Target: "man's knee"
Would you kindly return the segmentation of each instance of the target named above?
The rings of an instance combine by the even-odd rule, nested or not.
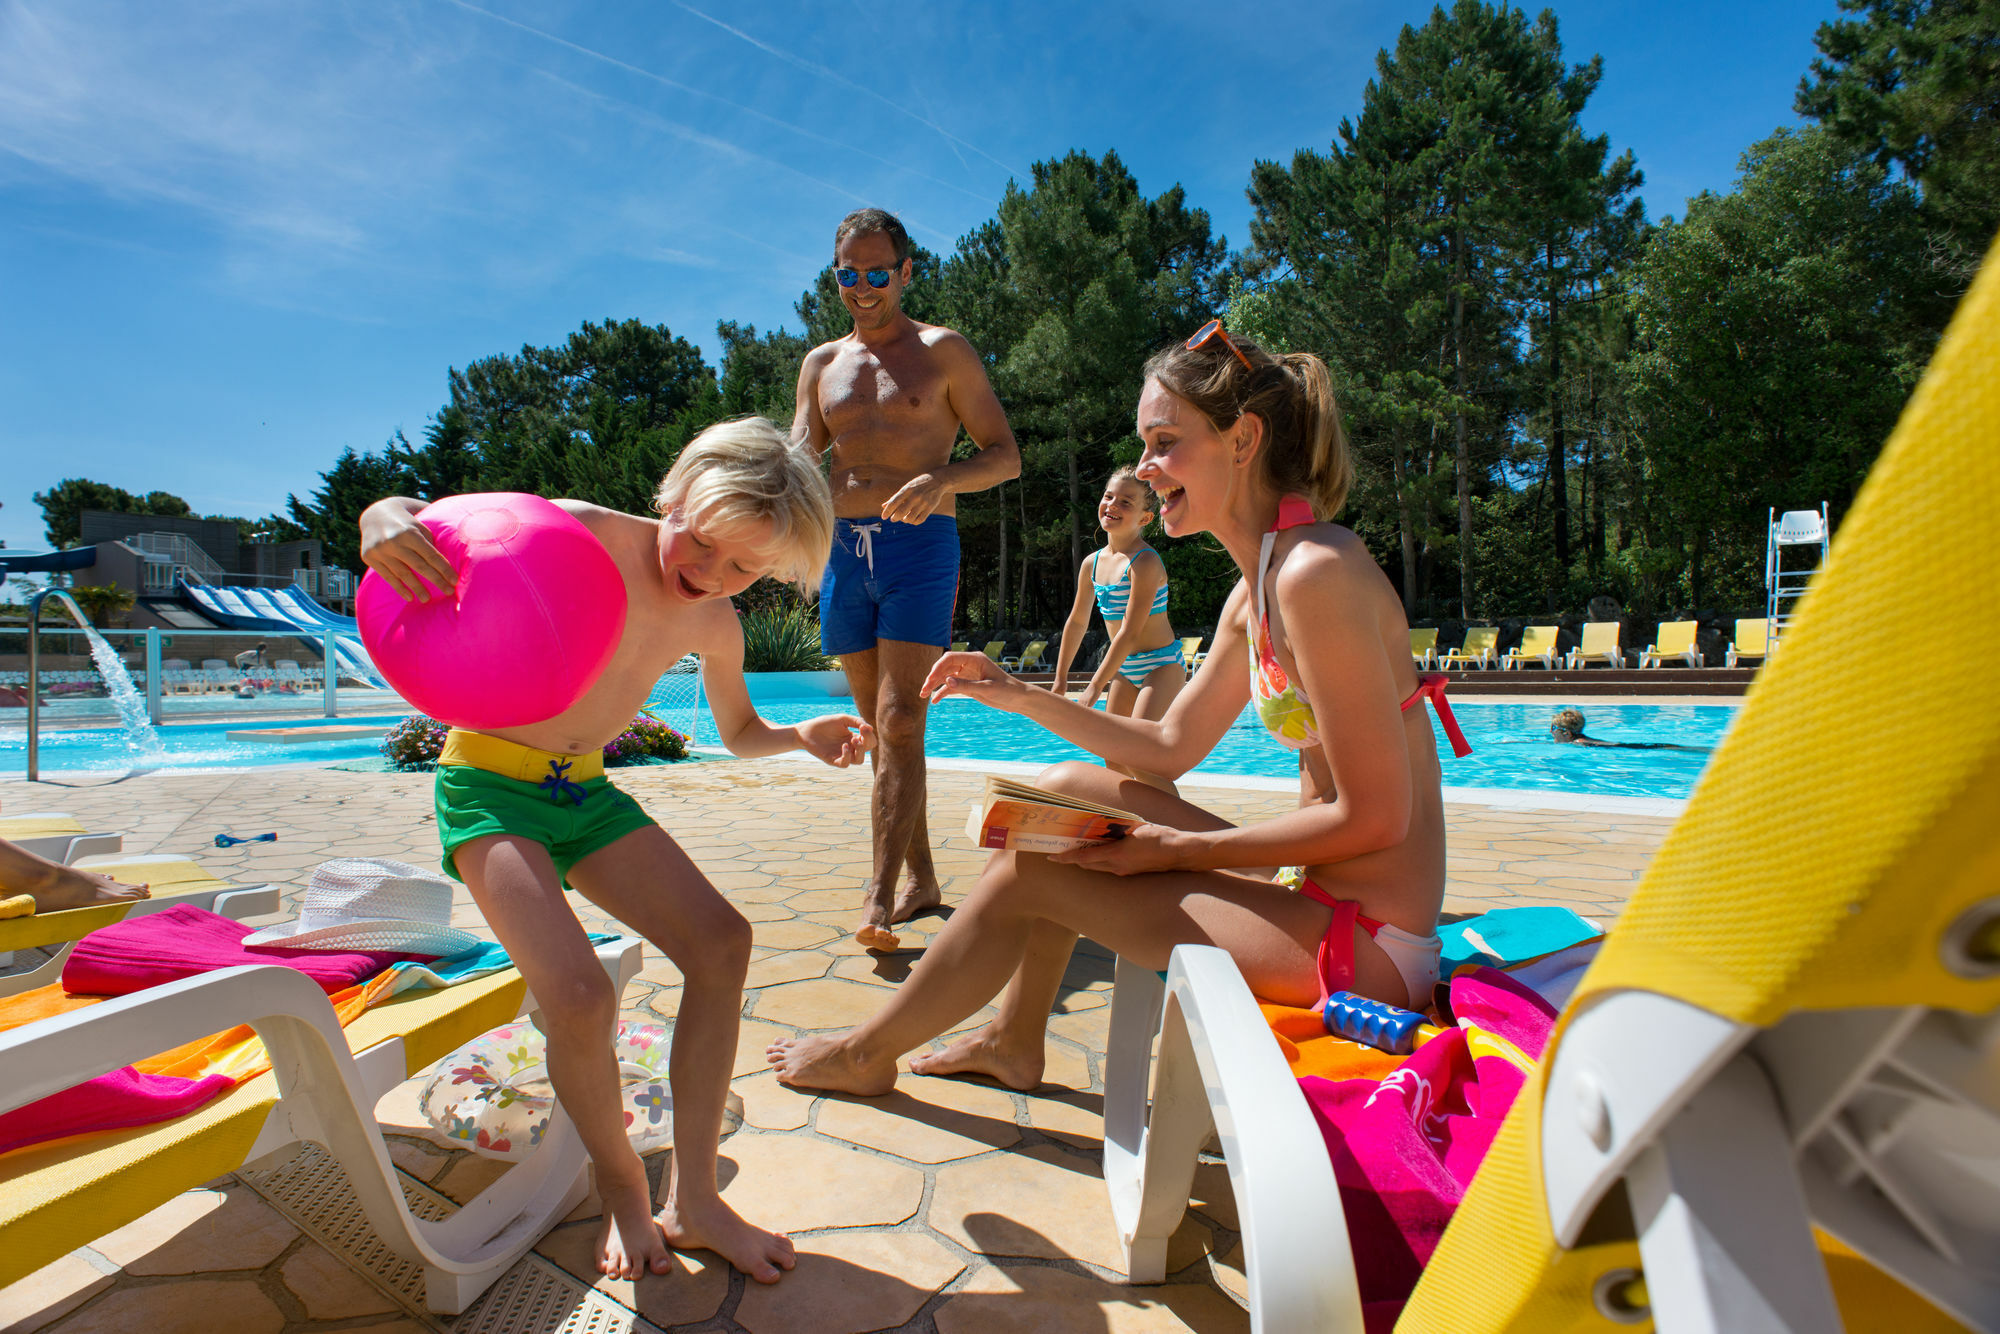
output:
[[[893,747],[903,747],[921,743],[924,735],[925,707],[921,700],[901,694],[888,694],[878,703],[875,722],[878,738],[882,744]]]

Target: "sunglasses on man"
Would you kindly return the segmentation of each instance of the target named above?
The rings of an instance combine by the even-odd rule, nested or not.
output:
[[[868,269],[865,274],[869,287],[876,289],[886,288],[894,275],[895,269]],[[844,288],[853,288],[862,276],[862,271],[848,267],[837,267],[834,271],[837,282]]]

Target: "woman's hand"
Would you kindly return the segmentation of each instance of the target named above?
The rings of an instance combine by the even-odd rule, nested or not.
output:
[[[1106,843],[1050,855],[1049,861],[1122,876],[1172,869],[1183,865],[1186,831],[1153,824],[1140,824],[1122,837]]]
[[[1102,693],[1102,687],[1093,679],[1079,696],[1077,702],[1086,708],[1094,708]]]
[[[388,499],[370,506],[360,518],[360,554],[364,563],[383,577],[403,599],[429,602],[432,587],[444,596],[456,591],[456,573],[406,503]]]
[[[1058,696],[1066,696],[1068,692],[1066,672],[1058,672],[1048,686],[1049,691]]]
[[[832,767],[846,768],[860,761],[875,745],[874,729],[861,719],[851,715],[827,715],[808,720],[795,726],[801,748]]]
[[[962,652],[943,654],[933,666],[919,692],[932,703],[954,694],[962,695],[1003,710],[1018,711],[1014,702],[1019,692],[1032,688],[1021,683],[983,653]]]

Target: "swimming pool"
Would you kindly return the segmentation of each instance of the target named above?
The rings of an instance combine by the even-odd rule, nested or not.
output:
[[[1456,760],[1433,720],[1446,785],[1622,797],[1685,798],[1738,710],[1729,706],[1590,703],[1590,732],[1607,740],[1667,743],[1689,749],[1621,749],[1556,745],[1547,740],[1547,721],[1558,704],[1461,702],[1453,705],[1475,752]],[[1087,756],[1027,720],[961,698],[936,705],[929,714],[927,752],[938,759],[1046,763]],[[375,741],[347,740],[285,745],[229,741],[226,732],[301,725],[274,719],[253,723],[167,725],[159,730],[166,757],[146,767],[181,768],[260,767],[281,764],[331,764],[379,755]],[[43,727],[38,761],[44,770],[127,770],[137,761],[116,728],[54,729]],[[1288,778],[1296,773],[1293,755],[1275,745],[1247,710],[1197,773]],[[761,716],[780,726],[852,707],[848,698],[819,696],[759,700]],[[25,737],[17,727],[0,733],[0,771],[18,770],[25,765]],[[704,709],[696,733],[697,744],[715,744],[714,724]],[[392,725],[401,716],[391,714],[324,721]]]

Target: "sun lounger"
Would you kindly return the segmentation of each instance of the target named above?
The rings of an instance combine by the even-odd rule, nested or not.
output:
[[[117,853],[122,850],[123,838],[120,833],[92,833],[71,814],[58,812],[26,812],[0,817],[0,838],[34,855],[65,865],[82,856]]]
[[[277,965],[222,970],[110,1001],[0,1035],[0,1066],[9,1072],[0,1094],[1,1113],[192,1040],[248,1022],[270,1051],[273,1068],[177,1120],[77,1140],[53,1141],[0,1157],[0,1287],[222,1174],[281,1161],[306,1142],[322,1144],[344,1170],[367,1221],[388,1248],[424,1270],[427,1306],[443,1314],[460,1312],[584,1197],[586,1156],[567,1118],[558,1111],[537,1150],[453,1214],[433,1220],[413,1214],[372,1113],[380,1097],[463,1043],[534,1006],[519,973],[512,969],[446,989],[407,992],[340,1027],[327,997],[304,974]],[[640,965],[640,943],[627,937],[597,947],[598,958],[621,993]]]
[[[1205,654],[1201,648],[1203,641],[1203,636],[1191,636],[1180,639],[1186,666],[1190,675],[1197,669],[1205,659]]]
[[[1418,667],[1426,669],[1434,667],[1437,658],[1436,643],[1438,632],[1436,628],[1411,628],[1409,632],[1410,648],[1413,661]]]
[[[1563,664],[1568,669],[1583,669],[1601,658],[1610,668],[1619,669],[1625,667],[1624,657],[1620,647],[1621,625],[1618,621],[1588,622],[1584,625],[1579,645],[1570,650]]]
[[[1970,541],[1952,563],[1935,559],[1934,532],[1996,533],[1986,500],[2000,485],[2000,454],[1990,445],[2000,389],[1985,358],[2000,329],[2000,270],[1988,264],[1862,492],[1797,621],[1563,1015],[1419,1280],[1396,1328],[1457,1334],[1650,1326],[1661,1331],[1951,1328],[1899,1283],[1971,1328],[1995,1329],[2000,1299],[2000,1095],[1992,1052],[2000,988],[1993,810],[2000,807],[2000,719],[1977,676],[1940,677],[1927,692],[1911,692],[1900,658],[1852,653],[1852,645],[1911,605],[1951,605],[1961,589],[2000,583],[2000,541]],[[1205,946],[1176,949],[1164,991],[1156,974],[1120,961],[1105,1069],[1105,1176],[1134,1281],[1158,1280],[1211,1121],[1220,1133],[1242,1225],[1253,1329],[1359,1332],[1362,1320],[1344,1218],[1321,1136],[1227,954]],[[1919,752],[1906,741],[1940,714],[1955,724]],[[1149,1040],[1161,1038],[1148,1114]]]
[[[983,647],[982,652],[997,663],[1002,661],[1002,656],[1005,646],[1005,640],[1001,641],[990,641]]]
[[[1734,636],[1725,653],[1725,666],[1733,668],[1748,659],[1756,659],[1761,663],[1769,654],[1769,620],[1765,618],[1745,618],[1736,620]]]
[[[1674,658],[1682,660],[1688,667],[1703,667],[1703,659],[1696,646],[1698,625],[1695,621],[1661,623],[1656,633],[1656,642],[1641,652],[1639,666],[1643,668],[1662,666],[1665,659]]]
[[[1503,670],[1513,669],[1529,662],[1539,663],[1545,669],[1553,670],[1556,665],[1559,627],[1552,626],[1529,626],[1524,628],[1522,643],[1516,648],[1509,650],[1501,659],[1500,665]]]
[[[31,970],[0,977],[0,996],[12,995],[56,982],[73,943],[88,933],[130,917],[141,916],[186,903],[237,920],[278,912],[281,891],[267,884],[246,885],[224,882],[187,858],[146,855],[86,856],[72,864],[132,883],[149,883],[151,897],[0,920],[0,956],[27,949],[56,949],[55,953]]]
[[[969,650],[969,641],[957,641],[950,644],[949,651],[954,652],[963,652]]]
[[[1440,668],[1447,668],[1459,666],[1485,668],[1493,666],[1496,660],[1495,648],[1499,631],[1496,627],[1468,627],[1462,647],[1440,655],[1437,661]]]
[[[1019,657],[1007,657],[1000,660],[1004,670],[1018,673],[1034,670],[1042,665],[1042,657],[1047,645],[1047,641],[1031,641]]]

